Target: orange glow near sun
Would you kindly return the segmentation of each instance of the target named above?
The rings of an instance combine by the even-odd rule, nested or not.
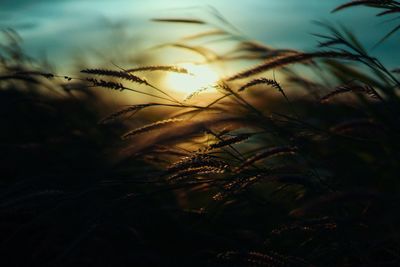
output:
[[[203,65],[197,65],[190,63],[185,63],[183,64],[178,64],[182,67],[188,70],[191,75],[182,74],[178,73],[170,73],[166,75],[165,82],[167,87],[174,91],[178,93],[190,94],[197,90],[214,85],[219,79],[218,74],[211,68],[207,66]]]

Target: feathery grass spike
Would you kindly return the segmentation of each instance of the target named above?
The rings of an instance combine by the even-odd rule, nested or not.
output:
[[[238,135],[229,137],[218,142],[210,145],[209,146],[207,149],[207,150],[218,149],[216,148],[221,148],[235,144],[242,142],[248,139],[253,135],[251,134],[240,134]]]
[[[119,90],[122,91],[126,89],[121,83],[112,82],[112,81],[99,80],[92,78],[87,78],[87,82],[88,81],[94,84],[93,85],[93,86],[97,86],[111,89],[115,90]]]
[[[163,127],[169,124],[178,123],[184,121],[183,119],[166,119],[168,120],[163,120],[152,123],[136,129],[132,130],[128,132],[122,136],[122,139],[127,139],[136,135],[149,132]]]
[[[110,76],[112,77],[124,79],[132,82],[146,85],[155,88],[153,85],[149,84],[146,80],[135,75],[133,75],[124,71],[119,71],[100,69],[86,69],[80,71],[83,73],[102,76]]]

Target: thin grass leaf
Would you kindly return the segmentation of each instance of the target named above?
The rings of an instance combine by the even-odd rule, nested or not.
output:
[[[168,66],[159,65],[155,66],[146,66],[128,69],[127,68],[126,72],[131,73],[136,72],[155,71],[175,72],[178,73],[189,74],[189,71],[186,69],[182,67],[176,66]]]
[[[335,90],[327,94],[320,99],[320,103],[324,103],[330,100],[332,97],[346,93],[352,92],[365,94],[370,97],[374,99],[378,99],[381,100],[381,98],[379,95],[371,86],[367,85],[361,86],[363,85],[346,85],[338,87]]]
[[[363,5],[378,7],[386,7],[384,6],[393,2],[392,0],[355,0],[341,5],[335,8],[335,9],[331,11],[332,13],[345,9],[352,7]]]
[[[216,53],[209,49],[201,46],[193,46],[185,44],[179,43],[170,43],[172,44],[167,44],[160,46],[154,47],[156,48],[169,46],[187,50],[198,54],[208,61],[212,61],[216,60],[220,58]]]
[[[398,13],[400,12],[400,8],[392,8],[394,9],[384,11],[382,12],[377,14],[377,16],[382,16],[391,14]]]
[[[17,75],[32,75],[36,76],[35,75],[44,77],[48,79],[54,78],[55,76],[54,74],[50,73],[41,72],[37,71],[22,71],[14,73]]]
[[[352,120],[348,120],[340,123],[330,128],[330,131],[343,134],[344,133],[351,132],[358,129],[367,130],[368,130],[368,133],[372,132],[376,132],[377,130],[381,131],[385,128],[383,126],[375,122],[374,120],[370,119],[354,119]]]
[[[176,23],[180,23],[197,24],[205,24],[207,23],[201,20],[193,19],[187,19],[171,18],[172,19],[164,18],[154,18],[156,19],[151,19],[151,21],[155,22],[159,22]]]
[[[17,75],[2,75],[4,76],[0,76],[0,81],[11,80],[19,80],[33,83],[38,84],[39,84],[39,81],[36,79],[32,77]]]
[[[306,53],[302,53],[292,54],[284,56],[280,56],[270,59],[263,63],[248,70],[243,71],[228,78],[227,77],[227,81],[232,81],[236,80],[250,77],[272,69],[280,68],[292,64],[305,62],[317,58],[330,58],[339,59],[356,60],[360,59],[360,55],[355,55],[347,52],[321,51],[323,52]]]
[[[187,41],[204,38],[204,37],[215,36],[222,35],[226,35],[230,34],[225,31],[218,29],[214,29],[216,30],[212,30],[195,34],[186,36],[181,39],[183,41]]]
[[[126,108],[113,113],[102,119],[99,123],[102,124],[106,124],[114,121],[118,118],[129,113],[134,114],[147,107],[152,106],[161,105],[159,104],[155,104],[150,103],[146,104],[143,104],[133,105]]]
[[[389,32],[382,38],[378,41],[378,43],[373,46],[376,47],[381,44],[394,34],[399,30],[400,30],[400,24],[398,25]]]
[[[250,166],[254,163],[260,160],[269,158],[275,156],[285,154],[293,154],[297,152],[297,148],[290,146],[281,146],[277,147],[274,147],[266,150],[257,154],[252,157],[248,158],[244,163],[235,169],[235,172],[238,173]]]

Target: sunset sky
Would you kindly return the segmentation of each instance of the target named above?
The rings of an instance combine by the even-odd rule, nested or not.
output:
[[[0,28],[10,27],[18,31],[25,41],[24,46],[29,53],[35,56],[46,56],[49,60],[62,58],[66,62],[73,60],[77,53],[85,52],[90,49],[100,49],[112,46],[116,43],[131,38],[140,37],[140,42],[135,46],[145,47],[170,40],[176,36],[176,27],[160,27],[149,19],[157,17],[179,17],[203,19],[207,17],[208,6],[214,7],[228,20],[250,38],[255,39],[272,46],[299,49],[312,49],[317,42],[310,34],[322,31],[311,22],[315,20],[337,21],[350,26],[357,34],[365,28],[371,28],[373,31],[365,31],[359,37],[367,47],[372,47],[377,40],[384,35],[393,24],[382,24],[380,19],[370,19],[371,10],[359,9],[350,9],[337,14],[330,14],[331,9],[344,2],[340,0],[321,1],[317,0],[300,1],[296,0],[257,0],[235,1],[235,5],[231,5],[232,0],[149,0],[145,1],[135,0],[117,0],[113,1],[101,0],[1,0],[0,4]],[[398,55],[394,57],[385,54],[386,51],[395,47],[397,43],[396,37],[372,51],[390,64],[399,59]],[[124,31],[114,31],[119,27]],[[186,33],[191,33],[192,29],[187,29]]]

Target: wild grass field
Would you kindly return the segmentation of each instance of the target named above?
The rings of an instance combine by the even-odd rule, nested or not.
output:
[[[155,17],[153,21],[165,27],[202,27],[176,42],[160,44],[153,50],[176,49],[185,55],[174,63],[159,64],[156,57],[141,59],[129,66],[113,62],[105,66],[85,66],[70,73],[59,73],[48,65],[25,54],[18,33],[10,29],[3,31],[4,41],[0,47],[0,148],[0,240],[1,266],[350,266],[400,266],[400,197],[400,141],[400,69],[388,67],[344,25],[319,22],[320,31],[313,36],[320,44],[311,51],[298,51],[289,47],[275,48],[241,35],[232,24],[215,11],[216,24],[204,20],[182,17]],[[382,21],[399,18],[400,2],[391,0],[357,0],[338,6],[333,12],[364,7],[375,10]],[[398,38],[399,24],[376,40],[376,48],[391,38]],[[185,93],[174,91],[178,86],[189,89]],[[111,96],[121,102],[109,101]]]

